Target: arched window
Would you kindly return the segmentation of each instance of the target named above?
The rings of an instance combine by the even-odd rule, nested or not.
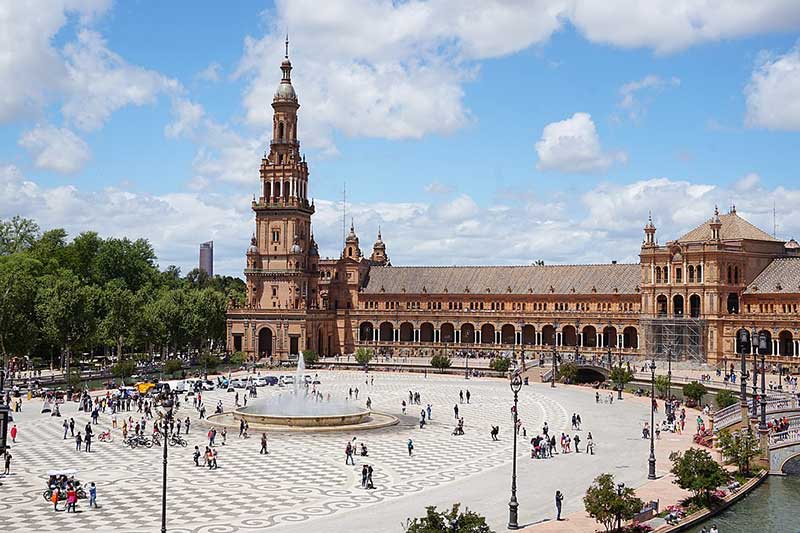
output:
[[[703,281],[702,276],[702,265],[698,265],[696,269],[697,282],[700,283]]]
[[[353,253],[352,247],[348,247],[348,257],[352,257],[352,251]]]
[[[655,271],[656,277],[656,283],[661,283],[662,275],[661,271],[661,267],[656,267]]]
[[[688,281],[690,282],[694,282],[695,272],[694,266],[693,265],[689,265],[688,270]]]
[[[728,284],[732,284],[733,283],[732,268],[729,264],[728,266],[727,271],[727,280]]]
[[[734,266],[734,283],[737,284],[739,283],[739,270],[737,265],[735,268]]]

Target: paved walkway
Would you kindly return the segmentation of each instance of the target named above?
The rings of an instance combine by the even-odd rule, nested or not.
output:
[[[406,518],[423,515],[426,504],[445,508],[458,501],[487,517],[494,530],[506,528],[512,448],[511,414],[512,396],[506,380],[484,379],[397,373],[374,373],[374,384],[365,384],[363,372],[320,372],[322,391],[343,399],[349,387],[360,387],[359,404],[371,397],[374,409],[402,417],[399,426],[357,434],[357,440],[368,443],[369,458],[356,457],[356,466],[344,465],[343,448],[352,435],[270,433],[270,456],[258,455],[258,437],[244,440],[231,433],[225,446],[217,446],[220,468],[216,472],[192,466],[192,447],[206,443],[190,401],[181,406],[178,416],[193,419],[188,448],[170,448],[168,511],[170,530],[199,532],[276,530],[321,532],[379,530],[399,533]],[[23,412],[14,416],[20,431],[13,453],[12,473],[0,488],[0,531],[86,530],[153,531],[159,528],[161,481],[161,449],[125,449],[118,430],[112,443],[93,442],[93,453],[77,452],[73,440],[63,440],[62,420],[39,413],[40,402],[24,402]],[[552,516],[552,494],[558,489],[565,493],[565,513],[581,510],[584,490],[597,475],[608,470],[633,487],[645,483],[648,445],[640,436],[642,423],[649,418],[646,401],[629,396],[612,404],[596,404],[592,389],[532,383],[521,391],[519,414],[530,435],[518,441],[520,523],[531,525]],[[99,509],[87,510],[85,501],[79,502],[79,514],[55,513],[42,497],[47,469],[79,468],[79,480],[97,482]],[[528,439],[547,421],[552,432],[574,434],[569,421],[575,411],[583,416],[582,440],[590,430],[598,447],[596,455],[570,453],[546,460],[530,460]],[[452,437],[453,407],[462,388],[472,391],[471,404],[458,404],[466,425],[466,436]],[[233,408],[234,393],[215,391],[203,394],[209,412],[220,398],[226,410]],[[359,476],[362,464],[373,464],[376,490],[361,490]],[[399,406],[410,390],[421,392],[423,405],[410,407],[404,418]],[[433,422],[421,431],[416,424],[419,410],[428,402],[433,404]],[[74,417],[79,429],[88,421],[70,402],[61,410],[65,418]],[[490,425],[501,426],[499,443],[488,438]],[[94,433],[110,427],[110,415],[103,415]],[[260,397],[279,394],[278,387],[259,388]],[[414,457],[409,457],[405,447],[408,437],[415,441]],[[667,470],[667,461],[659,459],[659,476]],[[664,435],[659,450],[670,441]]]

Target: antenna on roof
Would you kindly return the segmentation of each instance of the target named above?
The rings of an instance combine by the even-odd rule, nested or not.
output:
[[[346,237],[346,181],[343,184],[343,192],[342,215],[342,244],[343,250],[345,245]]]
[[[777,231],[776,214],[776,205],[774,199],[773,201],[773,238],[777,238],[776,235]]]

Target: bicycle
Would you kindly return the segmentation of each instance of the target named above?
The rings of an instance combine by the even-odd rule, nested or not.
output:
[[[186,447],[188,444],[186,440],[179,436],[175,434],[173,434],[169,440],[169,444],[172,446],[177,446]]]
[[[110,431],[105,431],[107,432],[103,432],[98,436],[98,440],[101,442],[109,442],[109,443],[113,441],[113,436],[112,436]]]

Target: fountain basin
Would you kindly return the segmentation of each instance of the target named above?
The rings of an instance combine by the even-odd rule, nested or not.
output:
[[[311,414],[269,413],[259,412],[253,407],[244,407],[234,411],[233,415],[236,420],[245,420],[248,424],[263,425],[271,425],[295,427],[317,427],[350,426],[366,422],[370,418],[371,410],[352,406],[347,412],[332,414]]]

